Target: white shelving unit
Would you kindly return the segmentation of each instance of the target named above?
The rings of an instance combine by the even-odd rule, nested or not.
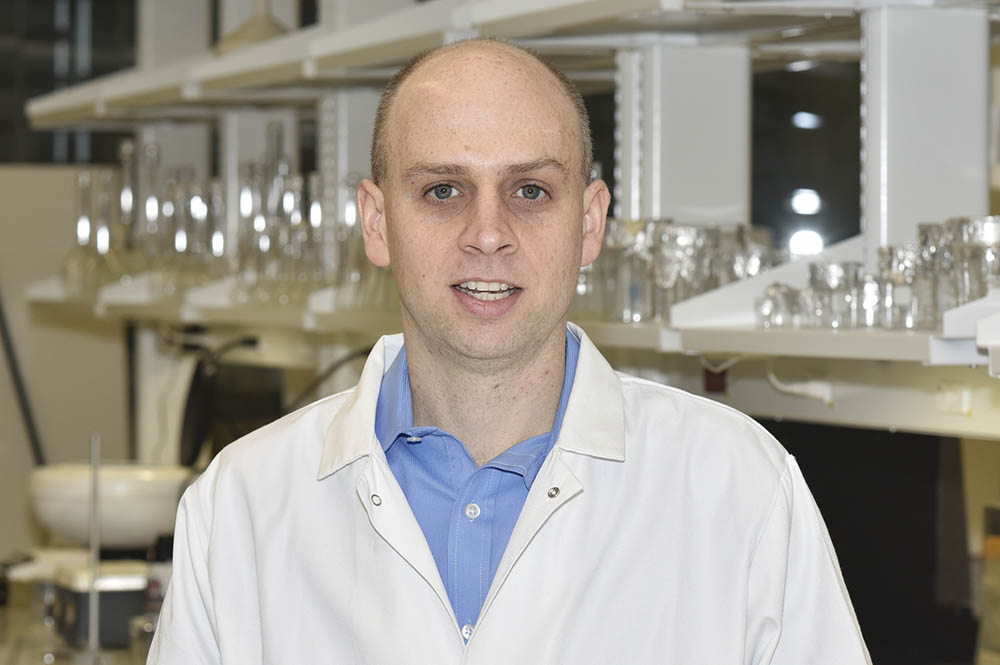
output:
[[[931,30],[938,18],[959,17],[952,36],[961,47],[963,31],[986,19],[989,8],[920,0],[633,0],[432,0],[353,25],[335,26],[329,21],[220,56],[208,51],[168,65],[132,69],[36,98],[25,107],[34,128],[142,124],[155,120],[211,118],[249,107],[312,107],[320,117],[332,91],[382,83],[401,63],[421,50],[477,34],[501,36],[540,49],[582,83],[617,88],[625,97],[619,133],[644,132],[643,140],[618,140],[625,215],[655,216],[675,192],[659,187],[669,155],[644,153],[644,143],[685,139],[669,131],[667,109],[643,81],[672,57],[665,49],[737,44],[726,73],[755,57],[789,60],[804,57],[861,58],[867,62],[866,107],[869,141],[888,120],[918,129],[924,117],[897,122],[898,103],[926,82],[888,73],[901,71],[883,39],[904,40],[911,25]],[[757,330],[751,305],[769,281],[804,282],[805,266],[792,264],[680,304],[671,315],[676,329],[652,324],[581,323],[598,345],[658,357],[699,357],[702,361],[807,358],[813,370],[849,387],[854,375],[869,388],[853,391],[857,401],[840,400],[840,411],[771,391],[763,374],[745,376],[742,360],[731,390],[735,404],[753,412],[822,421],[898,427],[907,408],[929,411],[940,402],[950,419],[944,430],[952,433],[1000,436],[1000,410],[990,399],[982,377],[1000,376],[1000,310],[980,309],[957,331],[946,326],[944,334],[883,331]],[[223,280],[190,290],[183,299],[157,299],[148,278],[140,277],[130,284],[104,288],[93,305],[65,298],[57,279],[34,285],[28,296],[35,304],[101,316],[279,330],[311,336],[372,335],[399,330],[399,313],[337,307],[340,300],[332,289],[313,294],[307,303],[279,307],[238,305],[231,301],[232,282]],[[869,234],[827,249],[825,257],[862,260],[871,254],[876,231],[895,243],[907,233],[897,207],[888,206],[913,180],[915,165],[890,160],[873,145],[866,152],[879,163],[865,169],[866,197],[879,204],[867,212]],[[957,407],[950,388],[936,401],[935,381],[950,387],[963,374],[983,397],[956,400],[977,404],[974,417]],[[699,72],[670,71],[671,85],[707,87]],[[710,150],[685,168],[694,174],[718,164],[718,155]],[[730,192],[720,200],[738,215],[747,209],[745,194]],[[870,403],[881,398],[894,401],[890,414],[880,420]],[[944,122],[956,101],[948,99],[933,109],[935,121]],[[857,364],[874,362],[891,365],[893,371],[871,372]],[[725,181],[745,188],[745,174],[736,170]],[[905,145],[906,137],[896,134],[886,146]],[[929,419],[920,423],[923,432],[935,428]],[[923,386],[922,392],[906,389],[908,384]],[[705,102],[727,104],[721,96]],[[659,113],[654,123],[642,116]]]

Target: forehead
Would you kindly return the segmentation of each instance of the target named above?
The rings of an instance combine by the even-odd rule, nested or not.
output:
[[[421,161],[468,163],[484,166],[526,162],[542,157],[557,159],[573,170],[582,158],[581,137],[576,110],[557,79],[545,66],[524,54],[501,45],[487,44],[457,48],[431,57],[417,68],[398,90],[387,124],[390,172],[402,173],[410,163]]]

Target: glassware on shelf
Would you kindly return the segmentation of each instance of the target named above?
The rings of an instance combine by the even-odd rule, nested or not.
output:
[[[298,219],[292,217],[293,237],[298,248],[299,256],[295,266],[297,281],[304,296],[313,291],[326,285],[326,273],[323,263],[323,249],[324,235],[321,182],[319,174],[314,172],[308,175],[308,188],[300,191]]]
[[[769,229],[762,227],[751,227],[744,224],[719,228],[719,245],[714,254],[715,282],[719,286],[756,276],[772,265],[772,251],[773,238]]]
[[[651,223],[640,220],[608,219],[605,237],[605,246],[599,260],[608,278],[605,282],[606,288],[603,300],[605,307],[605,316],[608,320],[626,323],[638,323],[653,320],[654,314],[649,229],[654,226],[669,224],[666,220]]]
[[[208,217],[209,251],[207,272],[210,279],[219,279],[235,272],[237,267],[236,259],[235,244],[230,241],[230,235],[228,231],[228,218],[226,212],[226,198],[225,187],[220,179],[212,179],[209,185]]]
[[[64,259],[60,269],[60,279],[65,292],[70,298],[91,300],[95,297],[99,282],[97,277],[98,271],[99,256],[93,245],[94,228],[93,228],[92,173],[86,169],[77,173],[76,188],[77,214],[74,221],[75,233],[75,241]]]
[[[572,304],[572,315],[582,320],[600,320],[603,316],[604,309],[603,298],[604,291],[600,277],[599,260],[581,268],[578,275],[577,285]]]
[[[985,216],[983,217],[957,217],[946,220],[945,225],[953,246],[955,260],[953,270],[957,305],[961,305],[985,296],[990,287],[1000,287],[1000,216]]]
[[[723,261],[732,262],[736,256],[742,256],[740,248],[734,248],[733,254],[718,256],[721,232],[718,227],[679,225],[660,221],[652,223],[648,228],[651,239],[651,248],[655,288],[654,293],[654,309],[657,319],[664,323],[669,323],[669,312],[672,305],[717,287],[719,283],[718,273],[722,272],[736,280],[736,270],[728,265],[724,270],[719,267]]]
[[[237,263],[238,271],[234,295],[237,302],[244,303],[257,300],[257,290],[265,270],[265,264],[271,248],[271,239],[268,229],[264,199],[267,186],[264,170],[260,164],[248,162],[240,165],[239,174],[239,218]]]
[[[133,231],[133,247],[138,254],[143,271],[161,267],[167,256],[161,217],[160,166],[159,146],[155,142],[142,145],[142,166],[139,179],[140,183],[136,207],[136,225]]]
[[[919,223],[918,228],[918,242],[920,249],[920,261],[924,268],[918,276],[915,288],[926,305],[921,309],[919,325],[920,329],[936,329],[941,327],[943,312],[956,305],[955,285],[953,277],[954,261],[953,249],[947,238],[944,225],[936,223]]]
[[[864,328],[877,328],[882,326],[884,317],[883,290],[882,280],[877,275],[866,273],[860,277],[857,290],[857,327]]]
[[[141,259],[134,246],[137,223],[138,183],[137,179],[138,173],[136,166],[136,146],[134,140],[126,139],[120,142],[118,152],[120,168],[120,186],[118,191],[117,220],[112,221],[111,246],[117,256],[121,269],[120,279],[124,282],[130,281],[132,275],[141,272],[143,267]]]
[[[932,309],[932,301],[922,300],[921,296],[929,290],[921,286],[928,278],[928,267],[922,262],[922,253],[919,245],[911,244],[893,246],[878,247],[878,257],[879,275],[882,283],[883,317],[883,325],[888,328],[905,329],[916,329],[928,321],[934,321],[935,317],[932,312],[924,314],[924,308]]]
[[[180,288],[185,289],[207,282],[210,276],[209,269],[211,260],[212,224],[210,217],[210,188],[196,181],[186,179],[178,184],[180,195],[178,202],[174,205],[179,205],[176,215],[177,224],[175,232],[175,250],[177,257],[178,277],[180,281]]]
[[[780,328],[795,327],[801,324],[802,311],[800,291],[787,284],[775,282],[769,285],[765,290],[764,295],[755,301],[755,310],[757,325],[762,328]]]
[[[841,329],[854,327],[857,322],[857,290],[862,266],[860,262],[843,261],[845,262],[810,262],[809,267],[809,287],[804,297],[809,306],[808,318],[814,327]]]
[[[94,280],[98,287],[117,280],[125,273],[120,250],[122,242],[115,242],[115,227],[113,217],[113,210],[116,186],[113,172],[109,169],[98,170],[97,186],[97,199],[96,214],[93,224],[93,247],[97,254]]]

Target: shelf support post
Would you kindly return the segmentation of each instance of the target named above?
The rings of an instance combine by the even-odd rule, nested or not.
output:
[[[987,214],[989,207],[988,123],[989,62],[989,16],[986,7],[973,8],[901,6],[897,3],[875,5],[862,12],[861,115],[862,230],[865,240],[865,259],[869,268],[875,268],[878,246],[917,241],[917,223],[942,220],[954,216]]]
[[[654,37],[644,45],[619,51],[616,61],[616,130],[615,215],[628,218],[649,217],[670,217],[679,222],[697,224],[746,223],[750,221],[751,74],[749,49],[745,43],[704,43],[693,37]]]

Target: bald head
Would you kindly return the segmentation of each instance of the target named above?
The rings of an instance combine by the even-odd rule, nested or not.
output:
[[[567,131],[572,132],[579,147],[577,168],[585,183],[590,179],[593,149],[588,116],[582,97],[574,85],[565,75],[532,51],[498,40],[486,38],[478,38],[446,45],[420,54],[407,63],[389,82],[383,91],[376,114],[371,151],[372,180],[381,186],[385,181],[391,159],[391,146],[398,138],[393,135],[400,123],[395,119],[399,94],[409,86],[427,84],[431,79],[446,83],[450,74],[463,68],[475,67],[481,77],[510,76],[513,72],[523,78],[532,78],[541,86],[560,91],[559,99],[566,104],[559,116]]]

